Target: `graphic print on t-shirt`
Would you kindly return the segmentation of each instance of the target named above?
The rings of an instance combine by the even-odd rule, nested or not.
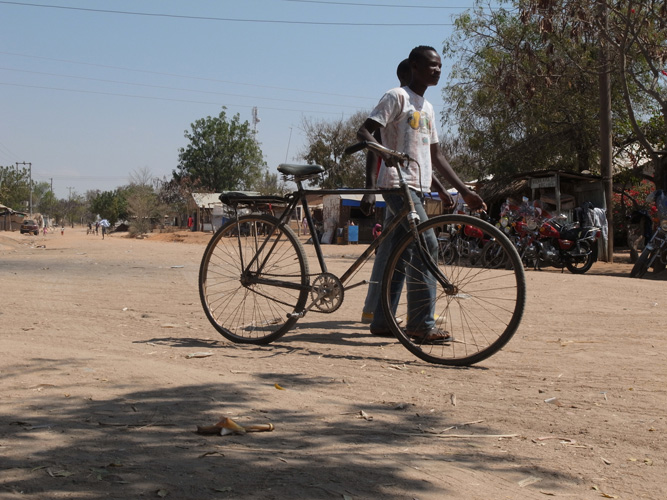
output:
[[[431,131],[431,123],[428,114],[423,115],[418,111],[413,111],[408,117],[408,123],[410,127],[414,130],[418,130],[423,135],[421,139],[422,144],[429,144],[429,138]]]

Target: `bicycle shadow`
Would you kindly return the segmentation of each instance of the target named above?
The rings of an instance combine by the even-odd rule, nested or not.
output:
[[[337,342],[334,334],[311,334],[295,335],[293,330],[284,337],[268,345],[237,344],[223,340],[204,340],[192,338],[162,337],[138,341],[133,343],[173,348],[198,349],[221,353],[227,358],[248,359],[249,355],[264,359],[290,355],[317,357],[334,360],[371,361],[394,364],[405,364],[411,355],[405,350],[398,351],[406,354],[405,358],[381,356],[372,355],[373,351],[391,343],[393,339],[387,339],[388,342]],[[359,349],[359,354],[353,354],[348,350],[344,353],[331,352],[324,346],[335,346]],[[422,363],[416,357],[409,362]]]
[[[302,322],[279,339],[269,345],[280,345],[285,342],[296,341],[324,344],[331,344],[357,346],[362,345],[381,346],[394,342],[399,342],[395,339],[371,336],[360,323],[352,321],[337,321],[313,322]],[[202,348],[219,348],[231,345],[242,346],[242,344],[234,344],[221,337],[220,340],[204,339],[189,337],[157,337],[149,339],[135,341],[132,343],[152,345],[165,345],[171,347]]]
[[[193,338],[167,337],[161,337],[142,340],[136,340],[131,343],[140,344],[162,346],[177,348],[187,348],[210,349],[225,347],[227,343],[225,340],[217,340]]]
[[[389,343],[398,342],[398,340],[393,338],[375,336],[370,334],[368,326],[356,321],[326,320],[328,321],[302,321],[292,330],[285,335],[284,339],[292,339],[305,342],[329,344],[334,343],[340,345],[374,345],[381,346]]]
[[[482,366],[457,367],[427,363],[414,356],[403,347],[398,340],[393,338],[373,336],[367,330],[367,326],[355,321],[328,320],[301,323],[277,340],[267,345],[245,344],[232,343],[223,338],[219,340],[207,339],[171,337],[155,337],[150,339],[133,341],[134,343],[175,348],[202,349],[213,351],[225,351],[224,355],[231,358],[247,358],[248,353],[263,358],[273,358],[286,355],[315,356],[333,360],[372,361],[384,363],[459,369],[466,368],[481,370],[489,369]],[[332,352],[327,346],[345,349],[345,352]],[[382,356],[375,354],[378,349],[382,349]]]

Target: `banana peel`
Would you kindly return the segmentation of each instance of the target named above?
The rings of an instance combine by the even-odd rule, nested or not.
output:
[[[228,417],[225,417],[213,426],[197,426],[197,434],[214,435],[220,435],[222,436],[230,434],[244,434],[248,432],[269,432],[274,430],[273,423],[265,424],[245,426],[241,426]]]

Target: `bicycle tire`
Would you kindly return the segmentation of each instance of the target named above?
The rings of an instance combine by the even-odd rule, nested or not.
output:
[[[309,280],[308,263],[304,249],[294,232],[287,225],[280,225],[276,217],[260,215],[246,215],[225,224],[216,232],[208,244],[202,258],[199,275],[199,288],[200,298],[207,318],[221,335],[232,342],[262,345],[267,344],[279,338],[292,328],[298,318],[289,314],[302,311],[308,297],[307,285]],[[276,280],[276,285],[257,283],[256,278]],[[261,273],[256,273],[259,263],[263,263]],[[280,286],[281,282],[291,286]]]
[[[392,308],[391,279],[402,260],[407,269],[425,269],[417,256],[417,261],[405,262],[404,253],[414,240],[412,234],[406,235],[392,252],[383,279],[381,299],[390,330],[409,351],[423,360],[431,363],[456,366],[468,366],[481,361],[494,354],[507,344],[518,328],[524,311],[526,298],[526,281],[523,266],[515,245],[496,227],[472,216],[452,214],[438,216],[422,223],[417,227],[420,235],[429,230],[450,232],[452,227],[471,226],[482,231],[484,238],[495,241],[505,254],[504,260],[506,264],[503,268],[491,268],[480,259],[474,264],[468,259],[459,255],[448,265],[439,254],[437,265],[446,278],[457,288],[456,293],[447,294],[441,285],[436,285],[435,312],[436,326],[452,335],[454,340],[440,345],[429,344],[412,337],[400,327],[397,318],[406,320],[403,324],[408,324],[407,297],[409,286],[403,286],[399,297],[395,298],[396,309]],[[415,287],[429,285],[424,281],[416,282],[413,274],[410,282]],[[408,272],[398,279],[408,279]]]

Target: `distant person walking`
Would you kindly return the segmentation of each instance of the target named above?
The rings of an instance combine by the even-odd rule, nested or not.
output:
[[[102,235],[103,239],[104,239],[110,225],[109,221],[106,219],[102,219],[99,223],[102,229]]]

